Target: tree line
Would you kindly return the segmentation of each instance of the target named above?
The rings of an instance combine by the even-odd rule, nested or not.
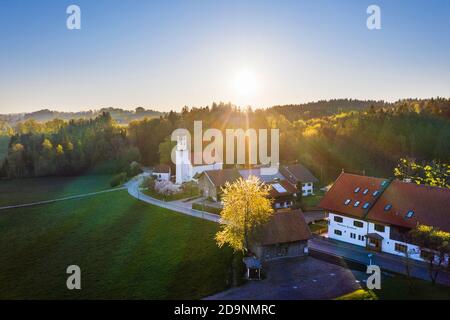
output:
[[[337,100],[318,102],[314,110],[314,103],[303,106],[279,106],[267,109],[240,108],[230,103],[216,103],[203,107],[183,108],[180,113],[172,111],[160,116],[131,121],[128,126],[118,126],[107,111],[95,119],[65,121],[56,119],[43,124],[31,119],[19,123],[13,128],[4,129],[12,134],[5,163],[2,167],[2,176],[33,176],[67,174],[76,174],[95,168],[100,168],[104,171],[112,171],[121,166],[127,161],[140,160],[143,165],[151,166],[160,163],[170,163],[170,152],[174,144],[170,139],[171,132],[178,128],[186,128],[192,132],[194,121],[202,120],[204,130],[215,127],[220,130],[242,128],[269,129],[280,128],[280,159],[284,163],[302,162],[314,172],[324,183],[333,181],[342,169],[355,173],[387,177],[392,175],[401,158],[406,158],[419,164],[433,162],[450,163],[450,99],[437,98],[423,100],[411,99],[392,103],[351,100]],[[313,110],[315,115],[311,118],[311,112],[304,111]]]
[[[55,119],[45,123],[39,123],[31,119],[18,125],[16,133],[10,137],[8,152],[0,171],[1,176],[11,178],[26,177],[79,175],[88,171],[96,173],[115,173],[126,169],[132,161],[139,160],[139,150],[130,144],[127,138],[125,129],[115,125],[109,113],[104,113],[94,119],[84,120],[84,119],[65,121]]]

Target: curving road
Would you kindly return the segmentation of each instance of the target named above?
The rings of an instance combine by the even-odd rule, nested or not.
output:
[[[176,202],[167,202],[153,198],[149,196],[142,193],[139,188],[146,174],[141,174],[131,180],[125,184],[129,194],[134,197],[141,201],[154,205],[168,209],[174,211],[187,215],[218,223],[221,223],[220,216],[213,214],[193,209],[182,205]]]

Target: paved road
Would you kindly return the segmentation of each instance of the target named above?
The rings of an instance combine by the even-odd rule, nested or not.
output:
[[[0,207],[0,210],[5,210],[18,208],[34,206],[48,204],[56,202],[64,201],[69,200],[83,198],[92,196],[105,193],[113,192],[126,189],[124,188],[126,187],[121,187],[117,188],[100,191],[71,196],[64,197],[50,200],[40,201],[36,202],[17,205],[15,205]]]
[[[402,256],[400,257],[385,253],[376,253],[367,251],[364,247],[353,245],[339,241],[317,237],[315,237],[309,241],[309,248],[337,256],[360,262],[367,265],[369,264],[368,254],[373,253],[372,263],[379,266],[383,269],[404,274],[406,273],[405,266]],[[411,263],[411,276],[429,281],[430,278],[428,272],[427,263],[413,260]],[[437,282],[443,284],[450,285],[450,274],[446,272],[441,272],[438,277]]]
[[[141,201],[158,206],[187,215],[211,221],[218,223],[220,223],[220,216],[213,214],[193,209],[181,204],[174,202],[167,202],[153,198],[149,196],[144,194],[140,191],[139,187],[142,182],[145,175],[141,174],[128,182],[125,186],[128,190],[129,194],[134,197]]]
[[[205,298],[207,300],[283,300],[332,299],[350,293],[364,286],[364,282],[367,278],[366,274],[362,272],[350,270],[346,268],[310,257],[299,257],[297,258],[288,258],[269,261],[264,264],[264,272],[267,276],[264,280],[258,281],[250,281],[245,284]]]

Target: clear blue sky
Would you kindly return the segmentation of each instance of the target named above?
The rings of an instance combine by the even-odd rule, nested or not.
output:
[[[73,111],[106,107],[132,108],[140,106],[162,110],[179,109],[184,105],[193,106],[207,105],[214,101],[227,101],[259,107],[341,97],[392,100],[408,97],[450,96],[450,1],[356,0],[352,1],[318,0],[305,1],[185,0],[181,1],[49,0],[0,0],[0,113],[29,111],[45,108]],[[71,4],[80,5],[82,14],[82,30],[69,31],[66,27],[66,7]],[[372,3],[381,7],[382,30],[371,31],[366,28],[366,9]],[[235,83],[253,89],[241,92]],[[247,74],[240,83],[240,74]]]

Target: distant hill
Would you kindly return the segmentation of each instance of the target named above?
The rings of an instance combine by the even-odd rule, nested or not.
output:
[[[371,106],[378,107],[389,107],[393,105],[383,101],[366,100],[344,99],[334,99],[330,100],[320,100],[316,102],[311,102],[303,104],[278,105],[268,109],[285,116],[288,120],[293,121],[300,119],[308,119],[336,114],[342,112],[368,110]]]
[[[121,124],[126,124],[134,120],[137,120],[145,118],[158,117],[163,115],[165,113],[149,109],[140,108],[133,110],[126,110],[118,108],[104,108],[97,110],[93,110],[77,112],[62,112],[45,109],[30,113],[14,114],[0,114],[0,119],[12,125],[16,124],[17,122],[26,120],[33,119],[39,122],[44,122],[56,119],[68,120],[73,119],[93,119],[95,118],[104,112],[109,112],[115,121]]]

